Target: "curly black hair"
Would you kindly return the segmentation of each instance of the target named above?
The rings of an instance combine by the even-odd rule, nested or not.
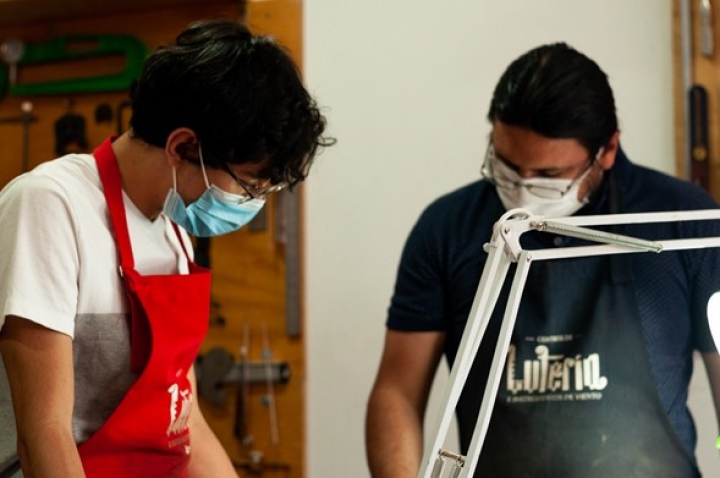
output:
[[[237,164],[267,162],[259,176],[274,183],[285,182],[292,186],[306,177],[316,153],[323,147],[333,144],[335,139],[322,136],[326,125],[324,117],[304,86],[299,71],[289,54],[270,37],[255,36],[243,25],[227,20],[205,20],[191,24],[181,32],[173,44],[159,47],[146,61],[141,75],[131,90],[132,114],[130,123],[132,136],[154,146],[164,147],[170,133],[181,126],[193,129],[202,145],[204,161],[208,167],[221,168],[223,163]]]

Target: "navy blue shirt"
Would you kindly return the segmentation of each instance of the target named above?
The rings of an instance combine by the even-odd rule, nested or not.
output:
[[[406,331],[447,331],[445,352],[448,362],[452,365],[487,256],[482,246],[491,239],[493,225],[505,211],[493,186],[482,179],[436,200],[423,212],[408,238],[401,259],[387,321],[387,328]],[[694,456],[696,437],[693,422],[686,404],[693,363],[693,351],[716,352],[705,311],[709,297],[720,288],[720,248],[707,249],[631,254],[636,298],[649,360],[661,402],[671,423],[690,456]],[[631,164],[620,149],[612,169],[607,172],[599,193],[577,215],[711,209],[718,207],[709,195],[698,187],[659,172]],[[682,222],[626,225],[616,232],[652,240],[715,236],[720,236],[720,221],[686,221]],[[527,249],[574,245],[581,240],[533,232],[522,236],[522,246]],[[485,382],[473,384],[473,396],[480,402]],[[498,324],[491,324],[482,343],[497,333]],[[488,360],[489,355],[478,353],[478,361]],[[583,299],[568,297],[568,301]]]

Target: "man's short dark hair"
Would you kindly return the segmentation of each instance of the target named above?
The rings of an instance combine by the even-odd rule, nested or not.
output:
[[[133,136],[151,145],[164,148],[169,134],[177,128],[186,127],[193,130],[201,143],[205,162],[211,167],[219,167],[225,162],[234,164],[268,162],[260,176],[275,183],[286,181],[292,185],[304,179],[318,149],[333,142],[324,137],[325,119],[304,86],[297,68],[289,54],[269,37],[255,36],[244,26],[227,20],[208,20],[192,24],[181,32],[173,44],[159,47],[145,62],[141,76],[131,90],[133,112],[130,124]]]
[[[496,86],[487,117],[491,122],[497,120],[508,125],[526,128],[546,137],[576,139],[592,154],[596,154],[599,149],[604,146],[618,129],[614,98],[606,75],[594,61],[564,43],[555,43],[538,47],[526,53],[511,63]]]

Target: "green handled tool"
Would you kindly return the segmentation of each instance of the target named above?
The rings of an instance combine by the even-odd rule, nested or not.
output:
[[[129,35],[111,34],[88,34],[60,37],[40,44],[26,44],[22,55],[12,67],[18,67],[83,59],[123,54],[126,60],[124,69],[118,73],[87,77],[74,78],[25,84],[16,82],[8,86],[8,68],[0,68],[0,92],[7,90],[11,96],[24,96],[100,92],[126,90],[140,74],[143,63],[149,52],[148,47],[139,39]]]

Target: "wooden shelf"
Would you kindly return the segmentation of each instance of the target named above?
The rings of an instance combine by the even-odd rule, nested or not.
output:
[[[243,11],[246,0],[124,0],[120,1],[90,0],[0,0],[0,27],[14,27],[18,26],[72,20],[102,16],[149,11],[166,8],[176,8],[197,6],[201,4],[206,7],[216,4],[225,5],[237,4],[239,11]]]

